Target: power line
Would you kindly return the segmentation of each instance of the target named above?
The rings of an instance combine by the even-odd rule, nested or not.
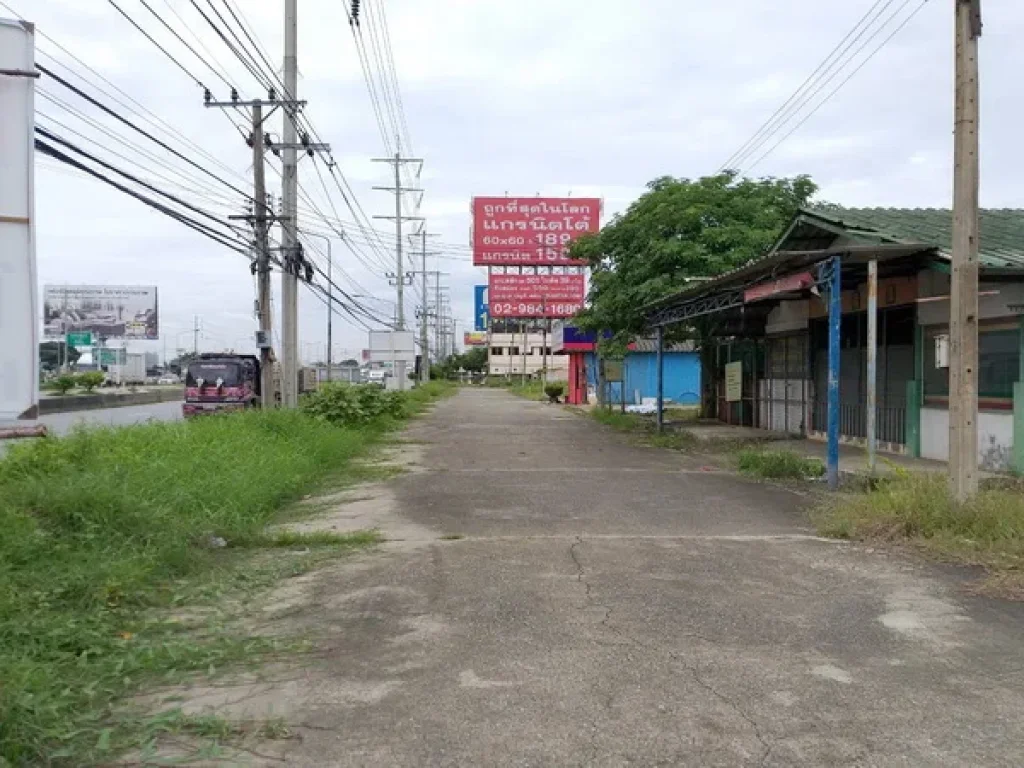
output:
[[[807,114],[766,151],[762,154],[748,167],[748,171],[752,170],[819,111],[823,106],[855,76],[859,73],[868,62],[898,34],[920,11],[927,4],[928,0],[921,0],[920,4],[876,47],[860,62],[856,68],[831,91]],[[867,42],[871,41],[881,32],[881,28],[869,38]],[[906,1],[903,6],[909,4],[910,0]],[[831,81],[831,77],[825,84]],[[902,7],[896,13],[901,11]],[[894,18],[895,14],[890,19]]]
[[[38,151],[87,174],[138,200],[146,205],[183,224],[225,247],[246,256],[246,250],[236,243],[230,241],[226,236],[199,222],[153,199],[134,190],[87,166],[41,140],[36,138],[35,146]]]
[[[791,95],[758,129],[753,135],[720,166],[719,171],[732,167],[734,163],[738,163],[747,152],[749,147],[753,146],[763,134],[803,92],[807,86],[815,80],[819,74],[842,50],[844,45],[857,31],[880,5],[885,2],[887,7],[894,0],[877,0],[874,4],[857,22],[850,30]]]
[[[246,192],[176,150],[166,143],[111,109],[60,76],[55,74],[42,65],[37,63],[37,68],[43,73],[80,97],[100,109],[105,113],[144,136],[185,162],[237,192],[249,200],[253,199]]]
[[[200,54],[159,14],[152,8],[146,0],[139,0],[144,7],[173,35],[202,63],[230,89],[236,87],[227,79],[228,78],[216,69]],[[124,15],[124,11],[120,12]]]

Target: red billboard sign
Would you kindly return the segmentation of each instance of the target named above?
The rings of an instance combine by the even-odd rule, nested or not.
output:
[[[595,198],[477,197],[473,199],[473,263],[477,266],[529,265],[550,266],[580,265],[584,262],[568,259],[566,253],[569,244],[581,235],[597,232],[600,226],[601,200]]]
[[[521,318],[542,317],[557,318],[574,316],[583,306],[585,295],[585,283],[583,274],[492,274],[489,283],[489,301],[492,318]]]

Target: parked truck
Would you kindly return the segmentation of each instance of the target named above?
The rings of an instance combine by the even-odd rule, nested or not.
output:
[[[185,377],[185,400],[182,413],[187,417],[205,414],[236,410],[260,406],[264,399],[261,381],[261,362],[255,355],[244,355],[232,353],[204,353],[188,364]],[[299,373],[299,393],[303,394],[316,388],[316,374],[313,368],[302,368]],[[281,399],[280,376],[280,363],[273,363],[273,391],[268,395],[272,403],[279,403]]]

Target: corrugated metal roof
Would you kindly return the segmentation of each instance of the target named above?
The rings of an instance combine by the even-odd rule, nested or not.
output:
[[[874,233],[886,240],[927,245],[936,249],[946,258],[950,258],[952,245],[952,212],[948,209],[922,208],[909,209],[893,208],[840,208],[827,210],[810,209],[801,213],[806,216],[819,219],[850,229]],[[983,267],[1015,269],[1024,269],[1024,209],[982,209],[980,213],[980,248],[979,259]],[[854,237],[862,232],[850,232]]]

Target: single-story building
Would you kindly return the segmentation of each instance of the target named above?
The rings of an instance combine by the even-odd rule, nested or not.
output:
[[[560,322],[553,325],[552,334],[552,350],[557,357],[568,358],[568,390],[566,399],[569,404],[582,404],[596,400],[601,377],[598,369],[597,334],[582,331],[572,326]],[[640,339],[629,345],[628,351],[613,375],[606,375],[604,396],[608,403],[640,404],[657,396],[657,343],[650,339]],[[663,351],[663,396],[668,402],[691,405],[700,403],[700,358],[691,344],[666,345]],[[606,374],[613,369],[606,363]]]
[[[646,310],[652,328],[699,324],[707,331],[703,354],[705,414],[729,423],[823,439],[827,428],[830,327],[830,287],[841,284],[840,299],[834,304],[838,330],[838,420],[840,440],[862,444],[867,438],[869,379],[875,380],[875,437],[880,448],[938,460],[948,460],[949,339],[952,212],[933,209],[802,209],[768,254],[762,259],[661,300]],[[980,218],[979,290],[978,461],[983,469],[1024,471],[1024,398],[1020,389],[1024,339],[1024,210],[982,210]],[[875,309],[875,345],[869,335],[869,309]]]

